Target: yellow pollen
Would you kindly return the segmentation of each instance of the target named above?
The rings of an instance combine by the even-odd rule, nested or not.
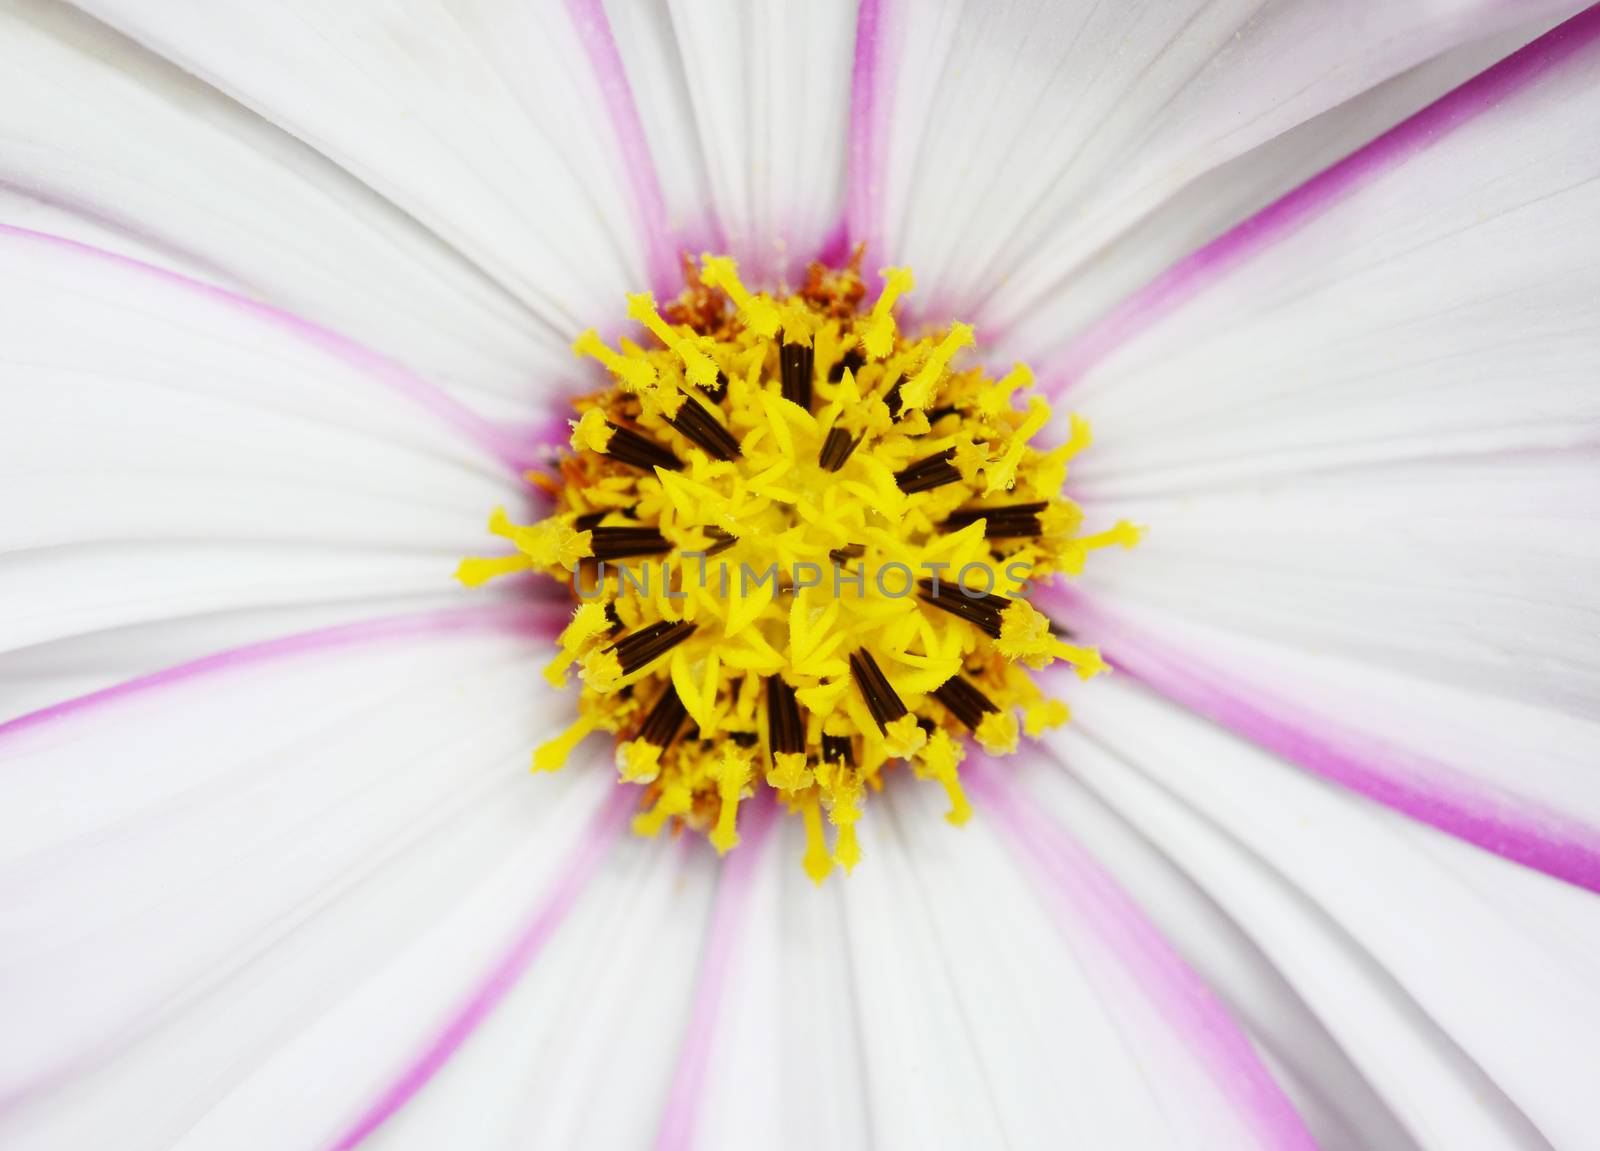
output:
[[[914,284],[908,269],[885,269],[882,290],[868,309],[857,255],[844,269],[814,265],[800,288],[752,292],[729,257],[704,255],[680,297],[660,305],[649,292],[628,296],[628,315],[648,333],[614,348],[587,330],[572,348],[604,369],[608,385],[578,401],[567,456],[529,477],[549,511],[526,525],[496,508],[488,529],[515,553],[462,560],[457,577],[471,586],[527,570],[572,583],[582,595],[543,674],[553,687],[579,682],[579,719],[534,752],[535,771],[558,771],[592,731],[613,733],[618,780],[641,789],[635,832],[694,831],[721,853],[738,848],[740,806],[764,790],[805,827],[804,872],[815,881],[863,862],[861,822],[889,777],[940,789],[954,825],[972,816],[961,773],[969,741],[996,757],[1069,720],[1067,705],[1044,695],[1031,673],[1061,661],[1084,680],[1107,670],[1095,648],[1071,642],[1028,598],[1041,582],[1075,575],[1098,549],[1137,544],[1141,529],[1124,521],[1083,533],[1084,512],[1061,493],[1070,461],[1090,444],[1089,426],[1074,415],[1063,425],[1022,363],[997,380],[962,358],[977,336],[965,323],[903,333],[894,308]],[[1051,424],[1067,433],[1053,449],[1032,445]]]

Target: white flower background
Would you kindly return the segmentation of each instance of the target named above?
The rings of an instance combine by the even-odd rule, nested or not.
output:
[[[1600,10],[1545,0],[888,0],[740,3],[735,0],[0,0],[0,1148],[645,1147],[1594,1148],[1600,1140],[1600,101]],[[936,787],[898,779],[868,806],[862,867],[815,888],[799,869],[799,829],[753,805],[727,862],[691,840],[638,841],[599,739],[557,776],[529,776],[528,754],[572,709],[537,676],[567,606],[536,586],[467,593],[449,575],[565,416],[564,397],[597,382],[568,346],[582,328],[621,334],[625,291],[672,290],[679,251],[727,250],[765,284],[852,243],[918,274],[908,316],[973,321],[988,360],[1023,360],[1097,435],[1068,482],[1094,524],[1126,516],[1152,528],[1138,551],[1104,557],[1055,604],[1119,671],[1067,692],[1075,722],[1017,758],[970,771],[977,818],[951,830]]]

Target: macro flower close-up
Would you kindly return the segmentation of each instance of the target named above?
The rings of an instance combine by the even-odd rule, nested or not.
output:
[[[1569,0],[280,0],[0,0],[0,1149],[704,1148],[1571,1149],[1600,1144],[1600,9]]]

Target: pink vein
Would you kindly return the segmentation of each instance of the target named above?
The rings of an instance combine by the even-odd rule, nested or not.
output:
[[[876,258],[881,258],[881,238],[875,207],[882,193],[882,159],[876,136],[882,110],[879,106],[884,94],[885,72],[882,49],[884,0],[861,0],[858,12],[854,52],[847,160],[848,166],[848,195],[846,228],[834,232],[842,249],[851,241],[865,241]]]
[[[479,631],[544,635],[553,635],[564,621],[566,606],[544,601],[467,607],[383,618],[333,626],[224,650],[25,714],[0,725],[0,744],[33,730],[56,724],[78,715],[199,680],[263,664],[364,645],[414,638],[433,638]]]
[[[479,450],[518,475],[539,462],[536,448],[476,413],[443,390],[394,361],[346,337],[279,308],[156,266],[70,239],[0,223],[0,237],[94,259],[155,279],[280,329],[342,361],[412,403]]]
[[[1500,793],[1449,766],[1385,745],[1378,739],[1274,698],[1270,684],[1242,678],[1162,643],[1077,596],[1070,616],[1104,647],[1109,662],[1153,690],[1312,773],[1479,847],[1583,888],[1600,893],[1600,838],[1594,829],[1512,795]]]
[[[687,1031],[679,1053],[678,1064],[658,1132],[656,1151],[682,1151],[694,1145],[695,1128],[713,1041],[733,953],[741,935],[760,857],[775,815],[775,806],[761,797],[747,806],[749,814],[741,833],[743,841],[724,866]]]
[[[397,1076],[360,1118],[331,1145],[333,1151],[349,1151],[363,1142],[411,1100],[438,1073],[515,986],[553,936],[623,830],[638,795],[633,788],[617,784],[595,816],[584,837],[518,937],[422,1052]]]
[[[613,31],[601,0],[566,0],[566,7],[586,51],[593,72],[602,92],[627,172],[647,258],[650,279],[654,290],[665,295],[673,292],[678,279],[674,240],[668,224],[668,213],[657,170]]]
[[[1073,920],[1060,923],[1062,931],[1075,936],[1087,923],[1121,962],[1191,1050],[1197,1066],[1257,1132],[1266,1147],[1314,1150],[1314,1144],[1298,1113],[1269,1074],[1240,1027],[1208,987],[1097,862],[1060,827],[1024,803],[1002,773],[981,756],[971,760],[962,772],[973,798],[1000,821],[1012,841],[1072,907]]]
[[[1072,385],[1119,348],[1222,280],[1240,266],[1296,232],[1373,181],[1430,148],[1569,59],[1600,36],[1600,4],[1577,15],[1455,89],[1183,259],[1117,305],[1054,356],[1049,357],[1047,390],[1054,394]]]

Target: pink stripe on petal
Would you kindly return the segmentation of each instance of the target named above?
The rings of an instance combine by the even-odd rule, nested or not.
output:
[[[982,755],[972,755],[961,773],[973,799],[1003,827],[1010,842],[1038,869],[1039,875],[1071,907],[1058,926],[1070,937],[1090,928],[1117,958],[1190,1050],[1198,1065],[1259,1137],[1262,1147],[1314,1150],[1315,1145],[1298,1113],[1265,1068],[1241,1028],[1208,987],[1097,862],[1060,827],[1022,801],[1002,770]]]
[[[201,281],[74,240],[0,223],[0,239],[43,246],[131,269],[263,321],[338,358],[414,404],[516,475],[538,463],[537,448],[483,417],[435,385],[384,356],[333,331],[278,308]]]
[[[847,218],[842,214],[825,236],[814,259],[826,265],[836,267],[844,264],[851,254],[852,244]]]
[[[475,606],[383,618],[333,626],[229,649],[80,696],[0,723],[0,748],[12,739],[83,714],[194,681],[274,662],[364,645],[408,639],[428,639],[479,631],[526,634],[554,639],[565,622],[571,605],[564,599]]]
[[[741,830],[742,843],[735,848],[723,868],[687,1031],[679,1052],[678,1065],[658,1131],[656,1151],[681,1151],[694,1145],[695,1126],[732,955],[742,933],[745,917],[762,851],[775,818],[776,806],[764,793],[744,805],[747,815]]]
[[[877,132],[887,111],[887,64],[884,50],[885,0],[861,0],[858,12],[853,67],[847,155],[847,241],[865,242],[874,258],[884,260],[881,210],[884,158]]]
[[[423,1089],[512,990],[555,933],[622,832],[639,795],[635,788],[618,784],[600,808],[577,849],[543,898],[523,931],[422,1052],[390,1084],[379,1097],[331,1146],[332,1151],[347,1151],[360,1145]]]
[[[1600,893],[1600,831],[1496,789],[1443,763],[1408,752],[1273,695],[1270,683],[1254,683],[1168,646],[1076,598],[1070,615],[1103,650],[1110,664],[1166,697],[1312,773],[1467,842],[1580,887]]]
[[[1062,353],[1048,357],[1045,391],[1058,395],[1127,343],[1229,275],[1236,268],[1269,249],[1379,177],[1399,167],[1568,60],[1600,38],[1600,4],[1573,17],[1444,96],[1183,259],[1123,301],[1073,340]]]
[[[641,236],[645,241],[648,273],[653,290],[665,296],[674,295],[681,280],[676,258],[677,245],[668,222],[666,203],[632,89],[602,0],[566,0],[567,11],[585,48],[594,75],[602,91],[615,135],[627,169]]]

